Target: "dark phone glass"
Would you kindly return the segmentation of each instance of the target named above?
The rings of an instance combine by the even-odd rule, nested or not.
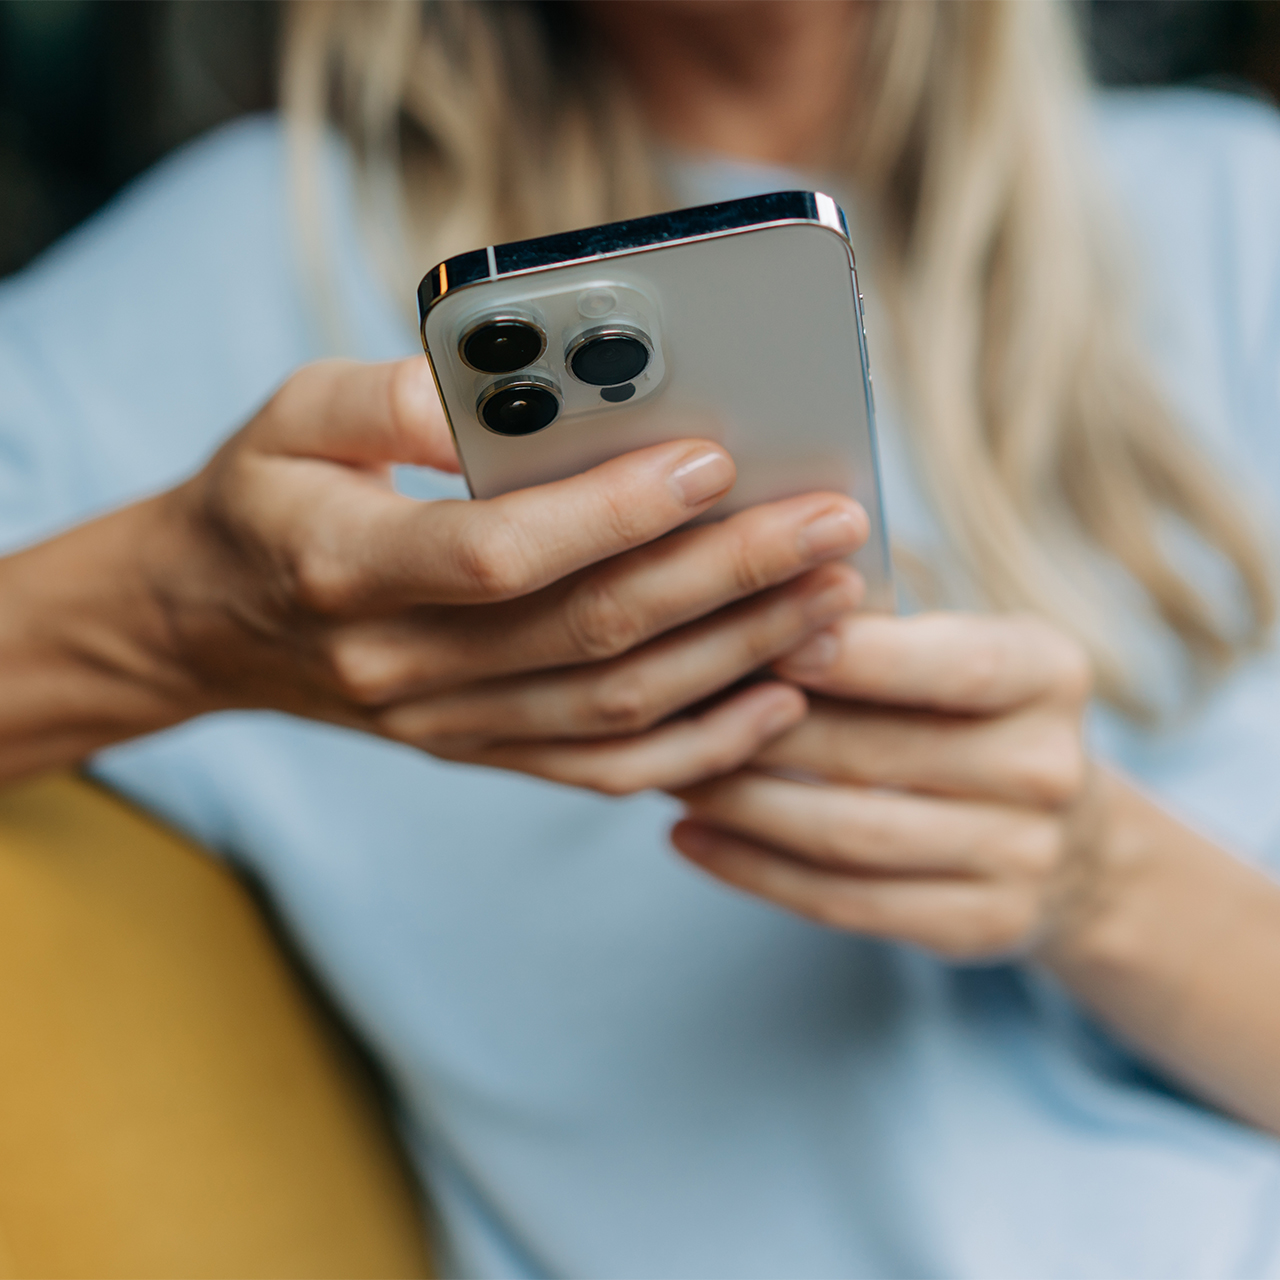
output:
[[[539,384],[530,382],[504,386],[490,393],[480,402],[479,417],[490,430],[505,436],[522,436],[535,433],[549,426],[559,414],[560,403],[553,391]]]
[[[607,332],[584,338],[572,351],[569,358],[570,369],[578,380],[593,386],[614,386],[631,381],[642,373],[649,363],[650,353],[648,347],[637,337],[622,332]]]
[[[503,318],[486,322],[473,330],[463,339],[460,349],[463,360],[472,368],[480,372],[494,374],[513,372],[530,364],[539,358],[545,347],[545,338],[536,326],[524,320]]]

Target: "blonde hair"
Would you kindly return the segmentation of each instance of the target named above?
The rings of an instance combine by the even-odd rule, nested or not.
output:
[[[853,77],[854,123],[839,158],[875,240],[875,276],[892,322],[895,371],[913,452],[952,551],[988,608],[1035,611],[1079,638],[1092,657],[1101,694],[1126,710],[1142,712],[1145,699],[1117,623],[1116,568],[1181,651],[1201,686],[1266,637],[1275,613],[1271,568],[1259,534],[1217,471],[1180,430],[1157,388],[1138,342],[1119,245],[1084,138],[1085,82],[1069,22],[1055,3],[879,0]],[[418,270],[465,248],[655,211],[665,200],[644,127],[623,82],[583,29],[549,5],[314,1],[294,6],[286,41],[282,95],[301,189],[314,192],[321,125],[335,117],[351,140],[376,240],[390,246],[402,226],[411,229],[395,251],[415,256]],[[1176,563],[1170,535],[1189,531],[1231,570],[1241,608],[1216,606]],[[323,255],[322,232],[314,220],[304,226],[313,261]]]

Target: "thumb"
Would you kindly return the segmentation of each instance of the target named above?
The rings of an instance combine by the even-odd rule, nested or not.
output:
[[[415,465],[455,472],[460,469],[447,421],[424,355],[392,362],[370,364],[347,360],[326,360],[304,367],[287,380],[252,423],[249,432],[257,448],[269,453],[316,458],[358,466]]]

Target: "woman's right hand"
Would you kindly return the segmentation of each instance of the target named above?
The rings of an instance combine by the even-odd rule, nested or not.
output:
[[[63,696],[60,742],[80,742],[80,752],[212,709],[272,708],[382,734],[443,756],[513,768],[610,792],[676,786],[732,769],[804,715],[804,695],[780,681],[751,685],[694,714],[675,716],[784,654],[857,603],[861,583],[840,560],[866,537],[866,515],[841,494],[815,494],[755,508],[719,523],[668,534],[713,505],[733,484],[733,464],[717,445],[691,440],[650,447],[565,480],[488,500],[419,502],[394,492],[389,477],[394,462],[456,470],[455,456],[426,362],[420,358],[384,365],[326,362],[301,370],[189,483],[5,561],[3,582],[31,609],[42,593],[63,599],[64,626],[46,608],[38,631],[62,655],[115,677],[112,712],[75,731]],[[0,773],[15,754],[0,712]],[[121,679],[137,693],[138,716],[123,714]],[[27,730],[40,728],[38,709],[25,697]]]

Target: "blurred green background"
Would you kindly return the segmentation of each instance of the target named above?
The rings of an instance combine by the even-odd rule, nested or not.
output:
[[[15,270],[103,203],[114,191],[176,145],[232,117],[272,107],[280,6],[270,0],[0,0],[0,276]],[[1280,100],[1280,0],[1075,0],[1071,7],[1085,30],[1095,77],[1107,85],[1193,83]]]

